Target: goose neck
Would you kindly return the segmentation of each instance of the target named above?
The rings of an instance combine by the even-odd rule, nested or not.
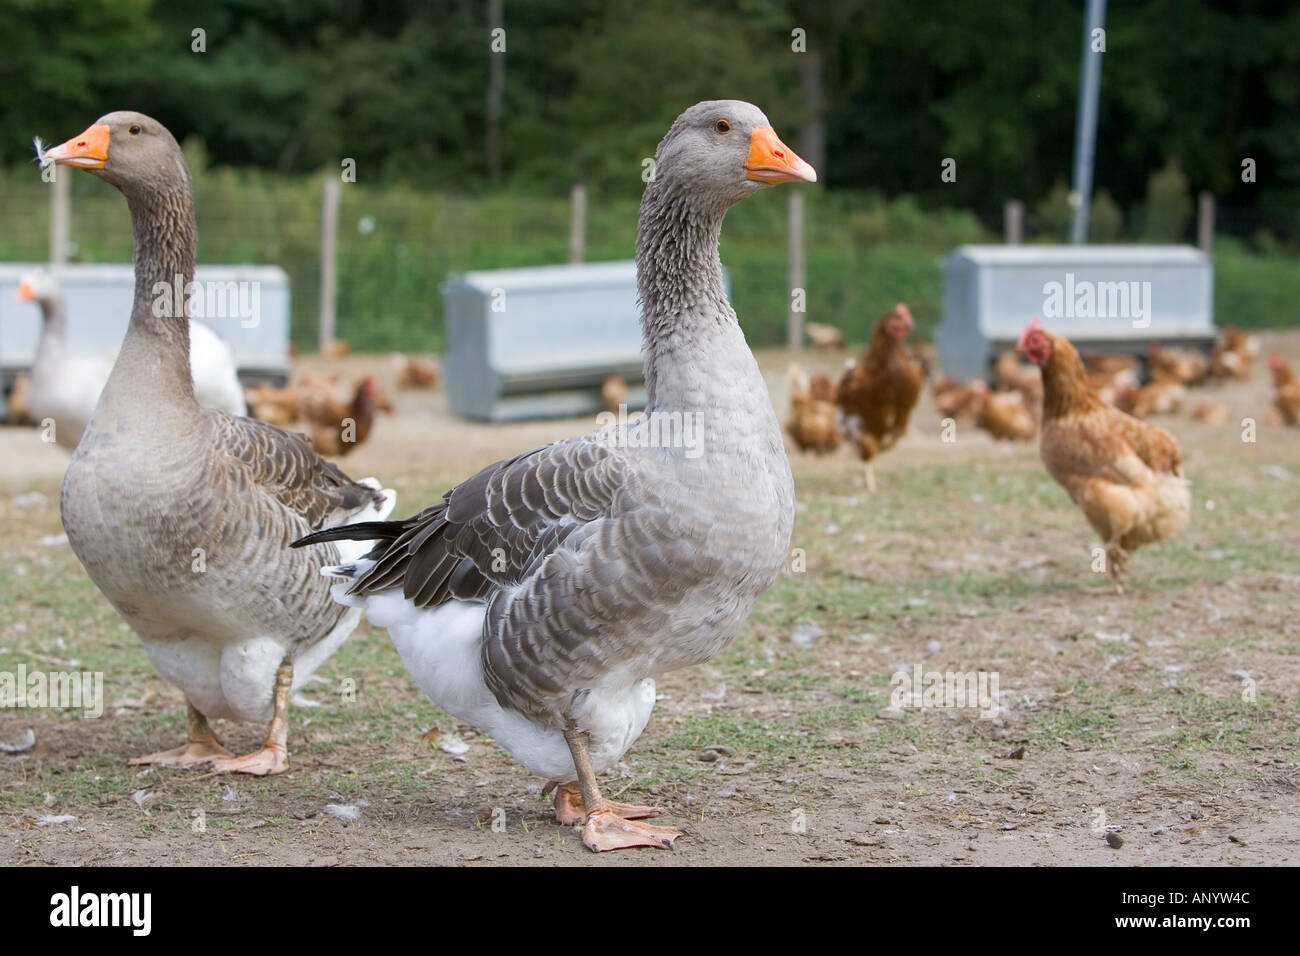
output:
[[[727,207],[704,204],[667,183],[651,183],[642,201],[637,244],[638,288],[641,304],[648,399],[653,407],[670,396],[657,394],[658,368],[666,362],[680,363],[686,355],[705,372],[712,363],[727,358],[707,346],[733,342],[740,328],[726,295],[718,249],[720,232]]]
[[[135,285],[133,307],[128,332],[106,392],[118,399],[128,393],[133,401],[159,401],[176,405],[196,407],[189,361],[189,293],[192,288],[197,237],[191,188],[188,179],[143,193],[126,192],[133,227]]]
[[[53,295],[38,301],[42,312],[42,329],[37,350],[36,363],[40,364],[42,357],[62,355],[66,350],[66,322],[64,306],[61,296]]]

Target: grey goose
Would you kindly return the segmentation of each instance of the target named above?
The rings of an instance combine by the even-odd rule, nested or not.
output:
[[[723,100],[698,103],[679,116],[659,145],[641,205],[637,249],[648,407],[642,417],[551,444],[490,466],[447,492],[442,501],[403,521],[363,523],[317,532],[297,544],[350,540],[376,541],[365,558],[339,564],[334,594],[343,604],[365,607],[372,623],[385,627],[415,682],[445,711],[489,733],[525,767],[556,785],[556,818],[569,825],[584,822],[583,843],[594,851],[640,846],[669,848],[681,831],[640,822],[660,809],[614,803],[600,793],[596,777],[616,764],[644,730],[655,702],[655,676],[712,658],[734,638],[759,597],[779,576],[787,557],[794,515],[793,483],[780,428],[765,383],[725,292],[718,249],[722,221],[729,207],[769,185],[791,180],[816,181],[815,171],[780,141],[762,111],[749,103]]]
[[[182,690],[188,702],[188,743],[134,760],[130,763],[182,767],[208,763],[218,771],[279,773],[287,768],[287,713],[289,698],[356,628],[361,612],[332,602],[321,568],[360,555],[364,548],[344,543],[316,553],[289,550],[288,544],[305,533],[355,520],[381,520],[390,513],[395,497],[372,480],[357,483],[311,449],[307,436],[198,405],[190,372],[187,306],[156,308],[155,283],[193,280],[197,236],[191,180],[181,149],[161,123],[138,112],[106,114],[80,135],[44,153],[44,161],[83,168],[122,191],[128,203],[134,236],[135,298],[126,339],[67,471],[61,489],[61,514],[70,545],[94,583],[135,631],[159,675]],[[237,758],[222,746],[208,723],[213,717],[270,723],[264,748]]]

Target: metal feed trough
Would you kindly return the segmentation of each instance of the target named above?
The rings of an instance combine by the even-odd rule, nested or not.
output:
[[[233,351],[242,382],[269,381],[283,386],[289,374],[290,285],[286,272],[273,266],[213,266],[198,266],[191,295],[191,315],[211,328]],[[69,352],[76,354],[114,355],[122,346],[134,302],[134,273],[131,265],[64,265],[55,270],[65,303]],[[14,300],[23,275],[49,267],[35,264],[0,264],[0,383],[6,391],[17,374],[31,367],[40,334],[42,313],[35,303]]]
[[[497,422],[552,417],[573,417],[594,414],[602,409],[601,386],[608,376],[618,374],[628,383],[627,405],[631,410],[645,407],[641,332],[634,261],[467,272],[443,285],[448,349],[444,366],[450,405],[455,412],[469,418]]]
[[[1213,316],[1213,267],[1211,258],[1196,248],[1181,246],[1103,245],[1099,246],[973,245],[958,247],[943,263],[943,319],[934,337],[945,375],[961,379],[987,377],[998,354],[1014,347],[1028,320],[1040,315],[1047,330],[1064,335],[1079,347],[1106,353],[1145,355],[1150,342],[1207,349],[1216,338]]]

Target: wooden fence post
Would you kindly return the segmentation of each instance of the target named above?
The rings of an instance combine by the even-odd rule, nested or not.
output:
[[[56,167],[51,168],[55,170],[52,184],[52,195],[49,258],[51,265],[57,268],[66,264],[69,235],[69,192],[70,176]]]
[[[1198,247],[1207,254],[1212,254],[1214,241],[1216,205],[1214,195],[1208,191],[1202,191],[1199,198],[1198,233]]]
[[[571,207],[569,239],[569,263],[575,263],[584,262],[585,252],[586,192],[584,184],[574,184],[571,189]]]
[[[324,182],[322,196],[319,331],[318,350],[326,352],[335,339],[336,308],[336,273],[337,265],[336,252],[339,208],[341,192],[340,180],[330,175]]]
[[[802,192],[796,188],[788,193],[788,221],[789,295],[788,345],[791,350],[801,350],[803,346],[804,328],[804,318],[807,305],[805,240],[804,233],[804,205]]]
[[[1009,245],[1020,245],[1023,241],[1024,217],[1024,204],[1021,200],[1011,199],[1004,204],[1004,242]]]

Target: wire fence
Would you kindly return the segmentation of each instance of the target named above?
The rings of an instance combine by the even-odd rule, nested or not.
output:
[[[450,276],[469,270],[563,263],[569,258],[569,196],[457,195],[347,182],[341,190],[337,252],[337,336],[358,350],[441,351],[444,343],[441,286]],[[899,299],[908,301],[923,334],[938,323],[941,306],[940,259],[960,243],[1001,241],[1000,224],[981,223],[972,212],[921,209],[908,197],[890,200],[860,194],[806,190],[807,320],[840,326],[850,342],[865,342],[877,317]],[[260,172],[196,168],[194,177],[200,263],[278,265],[289,274],[292,293],[291,337],[300,349],[313,350],[317,344],[323,177],[280,177]],[[1300,223],[1300,211],[1220,209],[1220,236],[1239,236],[1245,241],[1218,244],[1215,310],[1248,327],[1293,325],[1300,321],[1300,272],[1291,223]],[[733,301],[753,345],[783,344],[790,301],[787,266],[785,190],[770,190],[733,209],[722,237],[722,257],[731,274]],[[71,173],[69,262],[130,262],[131,234],[126,204],[117,192],[87,175]],[[0,260],[42,262],[49,254],[50,190],[31,167],[0,174]],[[628,259],[634,255],[637,197],[588,194],[585,260]],[[1031,213],[1026,218],[1027,242],[1062,240]]]

